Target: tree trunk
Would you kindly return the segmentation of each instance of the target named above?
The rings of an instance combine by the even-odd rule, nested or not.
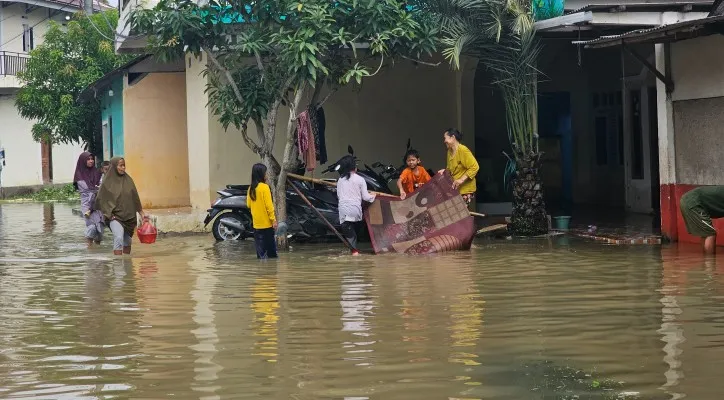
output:
[[[511,222],[508,227],[510,234],[517,236],[534,236],[548,233],[548,223],[543,195],[542,181],[540,175],[540,169],[542,153],[532,151],[525,154],[519,151],[515,155],[517,166],[513,183],[513,206],[511,218]]]
[[[288,221],[286,198],[286,183],[287,173],[296,169],[297,165],[297,150],[295,144],[295,134],[297,126],[297,116],[299,112],[302,99],[306,86],[304,83],[301,87],[296,89],[292,102],[289,106],[290,109],[285,138],[285,145],[283,158],[281,164],[281,170],[278,177],[278,183],[274,192],[275,194],[277,220],[284,223],[277,237],[277,244],[279,249],[288,249],[289,246],[286,233],[288,226]]]

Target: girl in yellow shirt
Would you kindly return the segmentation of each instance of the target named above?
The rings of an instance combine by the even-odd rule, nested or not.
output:
[[[252,167],[251,185],[248,191],[247,198],[247,204],[252,216],[255,244],[258,259],[277,258],[277,249],[276,245],[275,232],[277,225],[272,198],[271,191],[267,183],[267,168],[264,164],[258,163]]]
[[[461,195],[468,205],[474,202],[476,189],[476,176],[479,170],[479,166],[477,161],[468,147],[459,142],[462,140],[462,133],[458,130],[454,128],[450,128],[444,134],[444,142],[447,148],[446,169],[438,171],[442,174],[445,170],[449,171],[454,181],[453,188],[458,190]]]

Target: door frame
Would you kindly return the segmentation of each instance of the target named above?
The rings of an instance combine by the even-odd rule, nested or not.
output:
[[[624,150],[625,202],[627,211],[648,214],[654,212],[652,205],[652,181],[653,177],[651,161],[651,140],[659,140],[652,136],[651,121],[649,113],[651,112],[650,101],[656,102],[656,98],[651,99],[649,88],[656,85],[647,69],[643,68],[641,74],[623,79],[623,110]],[[640,123],[641,137],[641,158],[642,178],[633,178],[633,135],[632,92],[639,92],[639,104],[638,115]]]

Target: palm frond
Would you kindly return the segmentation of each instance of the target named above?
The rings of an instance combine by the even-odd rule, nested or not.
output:
[[[459,67],[461,55],[471,55],[477,57],[492,74],[494,85],[500,90],[506,106],[506,118],[509,140],[514,149],[513,158],[530,150],[537,150],[537,86],[540,73],[536,67],[540,49],[535,34],[530,4],[525,0],[428,0],[426,4],[427,10],[436,16],[441,24],[443,55],[454,67]]]

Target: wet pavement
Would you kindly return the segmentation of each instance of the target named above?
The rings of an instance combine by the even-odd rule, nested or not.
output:
[[[724,357],[724,257],[703,257],[696,246],[608,246],[564,236],[533,240],[476,242],[472,251],[425,257],[367,256],[352,258],[338,244],[298,246],[275,261],[257,262],[251,243],[214,243],[210,235],[163,237],[154,245],[135,244],[133,257],[113,258],[108,241],[100,248],[87,250],[82,239],[83,223],[66,204],[1,204],[0,209],[0,398],[51,399],[101,398],[412,399],[721,399],[724,385],[720,378]]]

